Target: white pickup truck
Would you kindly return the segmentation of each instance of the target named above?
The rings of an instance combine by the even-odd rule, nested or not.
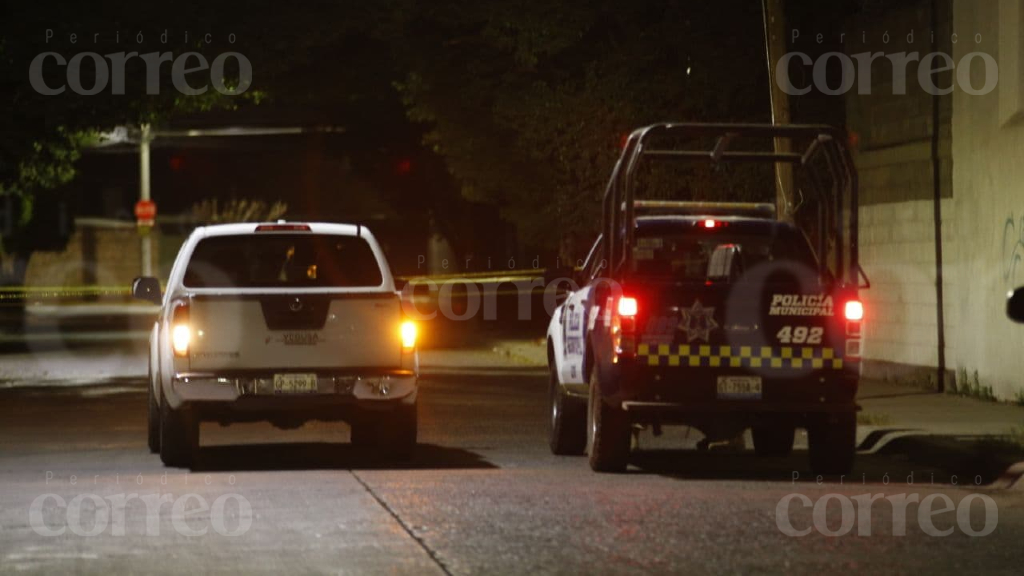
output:
[[[400,298],[386,259],[372,234],[365,227],[343,224],[278,222],[216,225],[196,229],[182,246],[171,271],[164,295],[156,278],[137,278],[132,285],[133,296],[162,305],[150,336],[148,444],[167,466],[190,466],[198,449],[200,421],[233,422],[268,421],[280,429],[295,428],[310,420],[345,421],[351,425],[353,445],[398,459],[411,457],[416,444],[418,358],[416,348],[416,325],[404,319]]]

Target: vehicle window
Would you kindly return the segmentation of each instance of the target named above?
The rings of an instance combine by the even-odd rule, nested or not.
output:
[[[212,237],[199,241],[185,271],[184,286],[195,288],[271,288],[294,287],[378,287],[383,280],[377,260],[367,242],[361,238],[329,235],[287,234],[248,235]]]
[[[816,270],[817,263],[805,239],[799,234],[789,232],[778,236],[760,235],[737,235],[725,233],[707,234],[650,235],[638,237],[634,246],[631,273],[636,276],[663,280],[705,282],[712,276],[735,277],[737,271],[747,270],[764,262],[795,262]],[[733,274],[711,272],[721,261],[712,262],[712,257],[725,251],[734,252],[731,262]]]

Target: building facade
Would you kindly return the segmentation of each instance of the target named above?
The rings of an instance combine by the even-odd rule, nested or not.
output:
[[[886,54],[872,69],[870,94],[851,92],[847,98],[847,125],[856,136],[855,160],[861,177],[861,259],[873,287],[863,295],[870,315],[864,347],[866,376],[911,381],[1010,400],[1024,397],[1024,329],[1005,318],[1007,291],[1024,283],[1024,0],[920,0],[895,2],[857,16],[850,25],[857,33],[845,48],[849,56],[868,51]],[[905,93],[889,56],[917,55],[919,61],[933,53],[941,53],[924,72],[914,60],[905,66]],[[930,81],[939,91],[924,89]]]

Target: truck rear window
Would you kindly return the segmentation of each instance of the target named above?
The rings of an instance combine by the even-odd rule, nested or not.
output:
[[[729,281],[737,278],[745,271],[765,262],[783,262],[800,264],[812,270],[817,269],[817,263],[812,251],[804,238],[796,233],[781,234],[777,236],[761,235],[740,235],[719,232],[715,233],[691,233],[641,236],[637,238],[633,251],[633,276],[680,282]]]
[[[211,237],[201,240],[195,247],[184,276],[184,285],[193,288],[250,288],[377,287],[383,282],[382,274],[376,257],[365,239],[348,236],[274,233],[268,234]]]

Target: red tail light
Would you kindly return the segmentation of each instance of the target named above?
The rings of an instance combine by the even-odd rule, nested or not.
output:
[[[631,297],[624,297],[619,298],[618,307],[618,315],[625,318],[631,318],[636,316],[638,312],[638,304],[636,299]]]
[[[305,224],[284,224],[280,223],[278,224],[274,224],[258,225],[255,230],[257,232],[276,232],[299,231],[303,231],[307,232],[311,231],[310,226]]]
[[[703,224],[705,228],[711,229],[716,228],[717,224],[717,222],[713,219],[706,219]]]
[[[849,321],[860,322],[864,317],[864,307],[861,301],[856,300],[852,300],[845,303],[845,318]]]
[[[618,302],[615,307],[616,313],[612,317],[612,335],[613,353],[612,362],[617,363],[622,358],[635,358],[635,339],[636,317],[638,313],[638,303],[635,297],[624,296],[619,298]]]

